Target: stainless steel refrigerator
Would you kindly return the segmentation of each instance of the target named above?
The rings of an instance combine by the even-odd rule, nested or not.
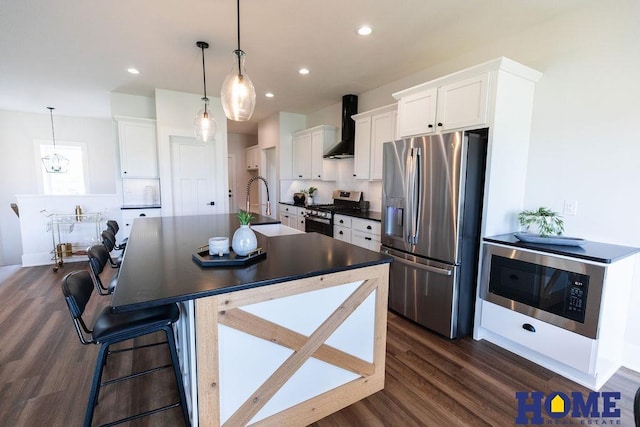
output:
[[[381,250],[395,258],[390,268],[389,309],[449,338],[458,338],[470,333],[472,329],[478,259],[488,129],[459,132],[416,137],[383,144],[382,227]]]

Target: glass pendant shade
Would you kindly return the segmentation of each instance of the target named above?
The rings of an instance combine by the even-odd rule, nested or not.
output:
[[[47,173],[67,173],[69,166],[69,160],[65,157],[58,154],[54,152],[54,153],[41,158],[42,162]]]
[[[226,117],[231,120],[238,121],[249,121],[255,109],[256,99],[255,89],[251,80],[246,73],[244,61],[245,53],[241,50],[236,50],[234,53],[235,62],[233,70],[224,80],[221,91],[221,101]]]
[[[56,146],[54,125],[53,118],[53,114],[52,114],[54,107],[46,107],[50,110],[51,125],[52,131],[53,151],[52,153],[41,158],[44,168],[47,173],[67,173],[69,168],[70,161],[65,157],[56,153]]]
[[[203,98],[204,106],[197,114],[194,121],[194,132],[197,139],[202,142],[210,142],[214,140],[217,128],[215,119],[210,112],[207,98]]]

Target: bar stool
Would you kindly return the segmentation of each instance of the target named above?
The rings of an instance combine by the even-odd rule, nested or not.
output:
[[[118,420],[108,424],[112,425],[136,419],[181,406],[186,426],[190,425],[185,395],[172,327],[179,317],[179,310],[176,304],[171,304],[120,313],[111,313],[111,307],[107,306],[100,312],[93,325],[92,330],[88,328],[82,318],[83,314],[94,288],[89,272],[82,270],[69,273],[63,278],[61,287],[78,336],[83,345],[93,344],[100,345],[85,417],[84,426],[90,427],[101,387],[158,371],[172,366],[178,386],[180,401]],[[168,343],[171,355],[172,364],[102,382],[102,373],[108,356],[118,352],[129,351],[144,347],[149,347]],[[109,347],[114,344],[163,330],[168,341],[137,347],[109,351]]]
[[[640,427],[640,389],[639,387],[635,394],[634,403],[634,412],[635,426]]]
[[[109,261],[109,253],[104,245],[92,245],[87,250],[89,261],[91,276],[97,292],[101,295],[109,295],[114,291],[117,285],[119,269],[116,273],[107,286],[104,285],[100,277],[103,272],[104,268]]]
[[[121,255],[115,258],[110,255],[112,251],[116,250],[116,242],[115,237],[110,230],[104,230],[101,234],[102,242],[104,246],[109,252],[109,260],[111,267],[115,268],[119,268],[121,264],[122,260]]]
[[[107,228],[107,229],[113,233],[114,237],[118,238],[117,237],[117,234],[119,230],[119,226],[116,220],[109,220],[106,222]],[[120,250],[125,250],[128,239],[124,238],[120,243],[115,245],[115,249]]]

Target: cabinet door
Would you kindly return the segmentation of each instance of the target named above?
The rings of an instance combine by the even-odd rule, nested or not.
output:
[[[357,179],[369,179],[370,175],[371,124],[371,116],[358,118],[355,122],[355,135],[354,158],[354,172],[353,176]]]
[[[316,179],[320,180],[325,179],[324,174],[324,161],[323,157],[324,151],[324,131],[317,131],[312,133],[311,138],[311,175],[312,179]]]
[[[258,168],[258,157],[259,159],[258,147],[251,147],[246,149],[246,166],[247,170],[257,170]]]
[[[398,137],[402,137],[435,132],[436,112],[436,98],[437,90],[434,88],[425,91],[404,97],[398,101]]]
[[[395,131],[396,111],[374,115],[371,119],[371,145],[370,168],[370,180],[382,180],[382,171],[383,159],[382,161],[383,145],[386,142],[392,142],[395,138]]]
[[[333,237],[339,240],[344,241],[348,243],[351,243],[351,229],[346,227],[335,225],[334,226],[334,235]]]
[[[312,138],[311,134],[296,135],[293,140],[293,175],[294,179],[311,179],[311,142]]]
[[[151,121],[131,121],[119,120],[118,126],[120,154],[121,174],[122,178],[158,178],[159,174],[158,171],[156,141],[156,129],[155,122]]]
[[[122,211],[122,222],[119,234],[118,235],[118,241],[129,237],[133,223],[136,218],[153,217],[161,217],[161,209],[126,209]]]
[[[438,88],[437,127],[439,131],[445,131],[477,125],[481,125],[487,123],[488,79],[488,73],[484,73],[476,76]]]

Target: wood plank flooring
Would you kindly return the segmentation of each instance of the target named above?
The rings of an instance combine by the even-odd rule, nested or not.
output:
[[[514,426],[517,407],[515,391],[574,391],[589,392],[585,388],[489,343],[466,338],[455,341],[447,340],[390,312],[388,326],[387,363],[385,389],[367,398],[313,424],[314,427],[377,426]],[[73,269],[86,268],[85,263],[73,263],[54,273],[50,266],[19,268],[0,267],[0,426],[81,426],[97,351],[97,346],[83,346],[79,343],[59,287],[60,279]],[[94,421],[95,425],[177,400],[175,383],[170,370],[102,389]],[[105,370],[106,378],[141,370],[147,366],[169,363],[168,350],[156,348],[120,354],[110,358]],[[633,426],[632,401],[635,391],[640,385],[640,374],[623,368],[600,391],[621,391],[622,399],[617,405],[623,414],[618,425]],[[133,426],[183,426],[179,408],[127,424]],[[87,312],[88,320],[101,307],[108,303],[108,297],[100,297],[95,292]],[[160,337],[149,337],[138,342],[151,342]],[[578,425],[587,420],[572,420]]]

